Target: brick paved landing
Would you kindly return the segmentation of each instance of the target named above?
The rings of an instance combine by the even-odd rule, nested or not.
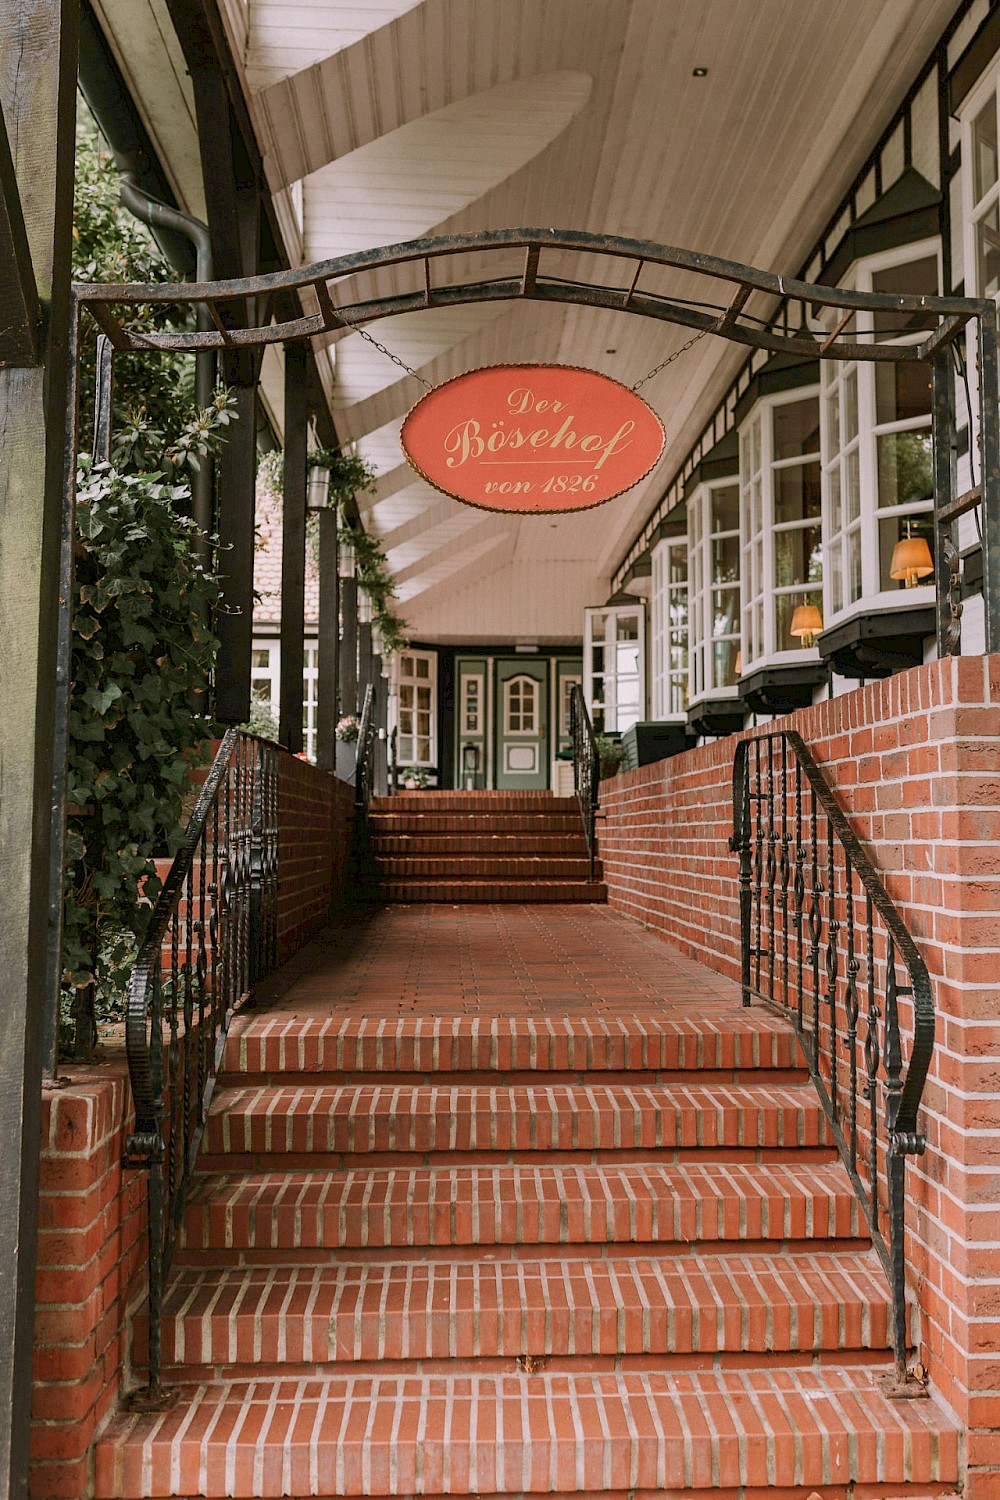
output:
[[[97,1497],[418,1495],[659,1494],[673,1500],[924,1500],[957,1492],[960,1435],[935,1401],[888,1402],[874,1382],[886,1365],[888,1287],[789,1029],[761,1009],[742,1010],[738,989],[599,905],[393,905],[351,928],[328,933],[271,982],[256,1009],[233,1024],[167,1292],[163,1334],[167,1378],[180,1392],[169,1412],[118,1416],[97,1449]]]

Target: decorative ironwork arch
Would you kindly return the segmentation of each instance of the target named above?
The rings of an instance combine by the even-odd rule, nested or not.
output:
[[[937,551],[946,566],[938,570],[938,646],[940,654],[956,654],[960,646],[960,578],[957,525],[960,516],[982,504],[986,650],[1000,651],[1000,375],[996,304],[990,299],[862,292],[814,284],[706,254],[636,239],[565,230],[525,228],[426,238],[359,252],[301,268],[234,280],[177,284],[75,284],[72,357],[75,361],[80,311],[87,309],[116,351],[241,351],[303,341],[358,328],[380,318],[471,303],[523,299],[596,308],[646,317],[764,351],[807,359],[932,363]],[[977,327],[979,484],[957,495],[952,346],[970,323]],[[115,311],[140,303],[205,308],[214,327],[207,331],[143,333],[123,326]],[[857,312],[920,314],[930,325],[921,341],[903,346],[848,332]],[[642,289],[641,280],[646,267],[674,269],[717,281],[723,294],[717,304]],[[414,267],[413,287],[381,296],[358,286],[359,278],[395,267]],[[628,268],[624,286],[609,286],[591,274],[595,257],[618,259]],[[805,323],[805,309],[832,309],[838,320],[825,338],[813,337]],[[801,304],[802,328],[792,333],[775,331],[775,318],[782,304]],[[66,483],[67,513],[72,514],[76,437],[71,429],[67,446]],[[521,257],[517,270],[488,275],[485,258],[505,252]],[[297,296],[315,309],[274,322],[272,310]],[[776,300],[766,316],[746,311],[754,293]],[[556,253],[560,258],[559,272],[543,261]],[[449,265],[455,270],[450,279],[433,272]],[[97,408],[106,411],[110,401],[99,392]],[[102,372],[109,390],[111,364],[104,362]],[[567,259],[578,275],[564,275]]]

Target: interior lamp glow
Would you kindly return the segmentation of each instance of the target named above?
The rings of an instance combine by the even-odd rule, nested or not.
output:
[[[897,542],[893,550],[890,568],[890,576],[893,580],[904,581],[907,588],[915,587],[920,580],[933,574],[934,568],[929,546],[925,537],[908,535]]]
[[[823,629],[823,621],[819,609],[814,605],[803,603],[794,610],[789,632],[792,637],[799,638],[803,647],[808,649],[814,646],[816,637]]]

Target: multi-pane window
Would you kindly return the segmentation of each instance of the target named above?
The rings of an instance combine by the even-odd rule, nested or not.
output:
[[[251,657],[251,696],[254,702],[270,716],[273,725],[265,732],[277,734],[280,716],[280,641],[257,639],[253,643]],[[318,672],[318,648],[314,638],[305,642],[304,650],[302,702],[303,706],[303,750],[310,760],[315,760],[316,741]]]
[[[461,733],[480,735],[484,732],[483,719],[483,679],[481,675],[467,674],[462,679]]]
[[[645,707],[644,677],[645,673],[644,638],[645,611],[643,606],[609,606],[585,611],[584,669],[584,691],[595,729],[599,732],[622,732],[644,717]]]
[[[679,717],[685,713],[688,699],[688,564],[686,536],[661,540],[652,552],[652,686],[654,718]]]
[[[398,694],[397,759],[401,766],[432,766],[436,764],[436,657],[434,653],[408,650],[401,653],[399,658]]]
[[[826,504],[826,622],[864,600],[905,589],[907,580],[891,578],[893,552],[900,539],[923,537],[933,555],[933,471],[930,367],[924,362],[823,362],[823,468]],[[939,283],[937,248],[932,244],[895,250],[858,263],[855,283],[861,291],[937,294]],[[928,323],[924,315],[882,312],[857,315],[858,336],[867,341],[909,343],[926,334]]]
[[[539,684],[535,679],[525,676],[511,678],[505,685],[505,717],[504,730],[506,734],[538,734],[538,698]]]
[[[803,603],[821,608],[822,560],[819,401],[817,393],[798,390],[759,400],[740,434],[741,533],[744,586],[743,605],[743,671],[781,654],[801,650],[799,640],[790,634],[794,610]]]
[[[740,487],[735,479],[703,484],[688,501],[688,537],[691,584],[690,625],[691,697],[695,702],[717,693],[735,692],[738,681],[737,660],[740,650]]]
[[[258,641],[253,644],[251,655],[251,696],[255,703],[260,704],[277,723],[280,703],[279,684],[279,647],[277,643],[267,643]]]

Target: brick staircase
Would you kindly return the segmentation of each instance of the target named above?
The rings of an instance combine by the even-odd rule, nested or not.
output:
[[[369,819],[383,900],[394,902],[605,902],[608,896],[598,867],[591,882],[589,859],[578,803],[574,797],[558,798],[547,792],[440,792],[426,791],[372,799]]]
[[[736,989],[715,978],[699,990],[699,968],[600,908],[389,908],[373,922],[386,941],[332,957],[325,977],[307,971],[275,1010],[234,1023],[165,1302],[165,1377],[180,1397],[166,1412],[120,1414],[97,1448],[98,1497],[605,1494],[753,1500],[920,1500],[957,1492],[960,1435],[936,1401],[889,1401],[874,1382],[887,1365],[887,1285],[790,1031],[763,1011],[741,1012]],[[557,999],[534,1000],[511,955],[534,943],[534,974]],[[667,968],[663,1003],[651,1003],[647,980],[657,956]],[[565,941],[570,922],[591,938],[591,950]]]

